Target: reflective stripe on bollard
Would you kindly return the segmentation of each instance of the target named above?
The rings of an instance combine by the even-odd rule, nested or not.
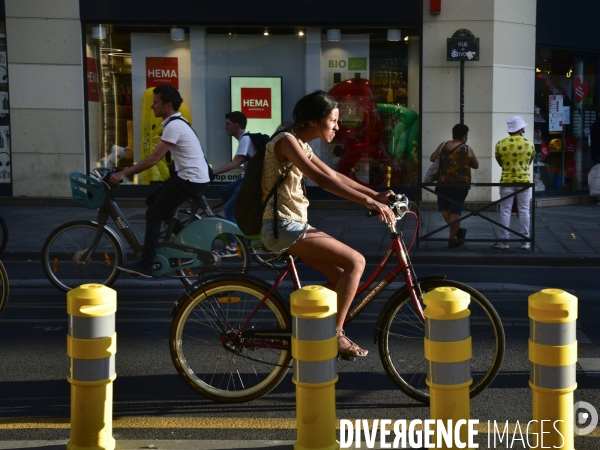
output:
[[[116,377],[115,370],[116,336],[115,329],[116,293],[113,289],[97,284],[86,284],[67,293],[67,312],[69,316],[69,333],[67,337],[67,353],[71,359],[70,375],[67,380],[71,383],[71,437],[67,444],[67,450],[91,449],[114,450],[116,444],[112,434],[113,381]]]
[[[335,386],[337,379],[336,359],[338,354],[335,321],[337,309],[337,298],[336,293],[322,286],[307,286],[292,293],[290,299],[292,322],[292,334],[291,349],[294,360],[293,381],[296,386],[297,440],[294,446],[294,450],[335,450],[340,448],[336,438],[336,419]]]
[[[430,390],[430,409],[431,419],[436,420],[433,442],[437,442],[437,420],[451,420],[454,425],[460,420],[470,420],[470,401],[469,388],[472,383],[471,369],[472,345],[470,334],[470,312],[468,308],[470,301],[470,294],[453,287],[439,287],[424,295],[425,334],[424,343],[424,351],[427,362],[427,377],[426,382]],[[460,442],[468,442],[468,427],[460,427]]]
[[[564,450],[574,449],[573,408],[573,391],[577,388],[576,379],[577,345],[576,337],[577,297],[559,289],[545,289],[528,297],[528,309],[530,321],[529,355],[530,367],[530,384],[532,391],[533,426],[538,433],[544,432],[544,446],[558,447]],[[550,421],[553,426],[547,426],[542,430],[542,421]]]

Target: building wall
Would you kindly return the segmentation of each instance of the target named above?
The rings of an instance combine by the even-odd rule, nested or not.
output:
[[[83,48],[78,0],[55,0],[51,1],[27,0],[5,0],[11,115],[13,196],[66,197],[71,196],[66,176],[71,170],[85,171],[83,78],[82,55]]]
[[[474,172],[474,182],[498,182],[500,170],[493,158],[495,143],[506,135],[506,119],[513,114],[521,114],[529,124],[533,121],[534,64],[536,23],[536,0],[462,0],[442,3],[442,13],[438,16],[429,15],[429,2],[423,1],[423,63],[421,96],[423,173],[429,165],[429,156],[440,142],[451,137],[451,127],[459,121],[459,63],[446,61],[446,40],[459,28],[469,28],[480,41],[480,61],[465,63],[465,123],[471,128],[469,143],[474,149],[480,161],[480,169]],[[69,197],[70,193],[65,175],[74,170],[86,171],[83,48],[80,14],[80,2],[76,0],[54,0],[50,2],[35,0],[5,0],[10,84],[13,190],[14,196]],[[497,189],[474,188],[468,200],[497,198]],[[433,196],[425,195],[424,200],[432,200]]]
[[[423,2],[422,127],[422,148],[423,174],[430,165],[429,157],[441,142],[451,138],[451,128],[460,121],[460,62],[446,62],[446,39],[459,29],[467,28],[480,40],[480,61],[465,62],[465,81],[464,122],[470,129],[468,143],[474,150],[480,164],[479,169],[473,171],[473,182],[494,183],[499,182],[501,170],[494,158],[495,143],[506,136],[506,119],[513,115],[521,115],[529,125],[533,123],[535,61],[536,0],[462,0],[458,2],[442,2],[441,15],[429,15],[429,2]],[[466,201],[499,199],[498,188],[475,187],[471,191]],[[436,196],[424,192],[424,200],[433,200]],[[533,127],[531,127],[527,136],[533,139]]]

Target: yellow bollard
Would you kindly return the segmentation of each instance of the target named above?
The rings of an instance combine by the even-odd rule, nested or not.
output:
[[[573,405],[573,392],[577,388],[576,377],[577,347],[576,335],[577,301],[576,297],[560,289],[545,289],[528,297],[528,310],[530,321],[529,356],[530,364],[530,385],[532,389],[532,406],[535,431],[543,442],[538,443],[539,447],[552,447],[567,450],[574,450]]]
[[[116,445],[112,432],[113,381],[116,377],[115,370],[116,336],[115,329],[116,293],[113,289],[97,284],[85,284],[67,293],[67,312],[69,316],[69,333],[67,337],[67,353],[71,359],[70,375],[67,379],[71,384],[71,436],[66,446],[67,450],[93,449],[114,450]]]
[[[430,390],[430,409],[431,419],[447,424],[449,419],[454,426],[460,420],[470,420],[470,403],[469,388],[472,383],[471,370],[472,345],[470,333],[470,312],[468,308],[470,301],[470,294],[453,287],[440,287],[424,294],[425,311],[425,330],[424,349],[427,362],[427,377],[426,382]],[[460,443],[468,443],[468,429],[465,425],[460,427]],[[436,423],[433,442],[437,443],[438,438],[437,421]],[[449,445],[442,438],[442,448],[453,448],[453,444]]]
[[[295,450],[319,449],[324,450],[335,450],[341,448],[336,439],[336,418],[335,385],[338,379],[336,361],[338,352],[335,325],[337,306],[337,297],[336,293],[322,286],[307,286],[292,293],[290,299],[292,322],[292,355],[294,359],[293,381],[296,385],[297,440],[294,446]]]

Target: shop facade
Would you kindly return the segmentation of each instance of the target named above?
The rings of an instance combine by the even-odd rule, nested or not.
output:
[[[225,113],[241,109],[249,118],[248,131],[271,134],[279,123],[290,123],[294,103],[304,94],[322,88],[340,100],[340,130],[332,144],[311,143],[319,157],[333,168],[374,189],[392,188],[419,199],[419,185],[436,145],[450,137],[451,127],[459,121],[459,63],[447,60],[447,39],[459,28],[467,28],[480,40],[479,58],[465,63],[465,122],[471,129],[469,140],[482,166],[474,174],[474,182],[498,182],[501,172],[494,160],[494,143],[505,136],[506,117],[519,113],[538,130],[533,104],[538,105],[542,119],[548,110],[545,91],[539,94],[538,85],[550,86],[537,62],[545,47],[536,46],[536,2],[465,0],[459,4],[444,4],[437,15],[428,2],[374,0],[367,6],[357,1],[331,2],[326,9],[315,2],[246,1],[224,7],[216,2],[186,0],[166,7],[163,2],[58,0],[50,4],[27,0],[4,0],[7,56],[11,93],[12,179],[2,196],[69,197],[68,172],[132,164],[151,153],[163,130],[150,109],[153,86],[169,83],[179,89],[183,96],[182,114],[191,121],[213,168],[229,162],[237,145],[225,132]],[[126,182],[122,195],[140,198],[169,176],[165,161]],[[592,93],[579,103],[593,109],[597,71],[597,54],[590,50],[581,53],[584,62],[573,69]],[[540,179],[546,180],[544,195],[551,191],[553,152],[539,162]],[[470,201],[496,199],[497,188],[472,189]],[[540,140],[550,144],[557,136],[547,130]],[[224,174],[216,184],[232,181],[239,173]],[[569,190],[585,189],[585,182],[569,182]],[[573,164],[561,154],[560,168],[564,171]],[[579,154],[582,181],[585,162],[584,149]],[[560,140],[578,137],[566,128]],[[513,19],[516,6],[520,12],[518,23]],[[309,196],[323,196],[309,187]],[[557,51],[551,41],[543,45]],[[0,39],[0,67],[2,62],[2,43]],[[567,184],[563,173],[561,189]],[[422,200],[434,200],[424,193]],[[3,126],[0,109],[0,133]]]

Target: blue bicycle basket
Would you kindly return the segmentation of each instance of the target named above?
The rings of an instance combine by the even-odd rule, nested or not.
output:
[[[78,204],[87,208],[96,209],[102,205],[106,195],[103,184],[100,180],[78,172],[73,172],[69,174],[73,200]]]

